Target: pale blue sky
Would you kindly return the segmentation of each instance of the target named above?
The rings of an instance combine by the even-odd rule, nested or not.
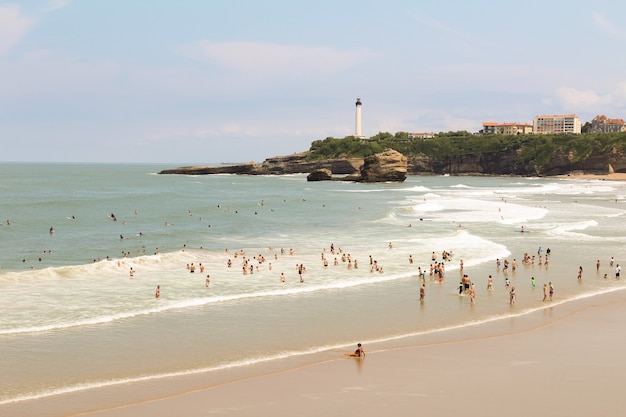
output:
[[[14,2],[0,0],[0,161],[103,162],[154,162],[174,165],[250,161],[307,150],[313,140],[354,134],[355,97],[363,98],[363,134],[369,137],[381,131],[420,131],[479,130],[483,121],[532,123],[534,115],[577,113],[585,123],[600,113],[612,118],[626,118],[626,2],[602,0],[588,1],[399,0],[373,1],[222,0],[192,1],[49,0]]]

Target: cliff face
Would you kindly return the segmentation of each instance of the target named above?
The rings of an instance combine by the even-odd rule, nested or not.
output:
[[[320,161],[306,161],[307,152],[303,152],[286,156],[278,156],[266,159],[261,165],[266,174],[282,174],[305,173],[309,173],[315,170],[326,169],[330,170],[334,174],[341,175],[355,173],[363,164],[363,159],[359,158],[351,158],[331,159]]]
[[[626,172],[626,154],[614,150],[608,153],[595,150],[588,156],[575,161],[571,153],[555,152],[550,158],[550,162],[545,166],[538,166],[531,161],[527,163],[521,161],[519,149],[503,154],[466,155],[460,156],[437,158],[426,156],[408,156],[408,174],[413,175],[445,174],[456,175],[508,175],[531,176],[544,176],[565,175],[575,171],[597,174],[608,174],[610,170],[614,172]]]
[[[412,156],[408,157],[408,173],[415,175],[442,174],[459,175],[534,175],[537,174],[532,167],[516,167],[518,154],[515,150],[507,154],[492,155],[494,154],[453,156],[439,158],[426,156]]]

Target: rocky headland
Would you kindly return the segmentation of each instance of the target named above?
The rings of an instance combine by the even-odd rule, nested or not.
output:
[[[266,175],[277,175],[286,174],[309,173],[318,169],[329,169],[333,174],[340,175],[346,175],[351,174],[359,170],[363,162],[363,158],[342,158],[317,161],[306,161],[307,152],[303,152],[285,156],[278,156],[267,159],[261,163],[252,162],[234,165],[212,166],[190,166],[171,169],[161,171],[160,174],[179,174],[192,175],[225,174]]]
[[[163,170],[159,174],[176,174],[195,175],[218,174],[269,175],[305,173],[310,175],[309,181],[340,180],[367,182],[390,181],[403,181],[407,175],[497,175],[530,176],[552,176],[576,174],[586,174],[603,175],[617,173],[626,173],[626,153],[614,149],[608,152],[594,150],[584,158],[575,159],[572,152],[558,151],[549,156],[550,164],[538,166],[531,161],[521,161],[519,149],[489,154],[436,157],[423,155],[406,157],[398,152],[390,149],[367,158],[341,158],[311,161],[307,159],[308,152],[269,158],[259,164],[254,162],[235,165],[215,166],[192,166]],[[346,177],[336,178],[342,174]]]

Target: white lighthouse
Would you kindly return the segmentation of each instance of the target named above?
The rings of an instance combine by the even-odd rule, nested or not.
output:
[[[361,97],[357,97],[356,106],[355,128],[355,132],[354,136],[357,138],[365,138],[362,134],[362,117],[361,110],[362,104],[360,98]]]

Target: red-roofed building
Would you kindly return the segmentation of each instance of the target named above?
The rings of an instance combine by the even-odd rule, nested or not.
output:
[[[591,125],[591,132],[600,133],[608,133],[621,132],[626,131],[626,124],[623,119],[610,119],[603,115],[598,115],[592,120]]]

